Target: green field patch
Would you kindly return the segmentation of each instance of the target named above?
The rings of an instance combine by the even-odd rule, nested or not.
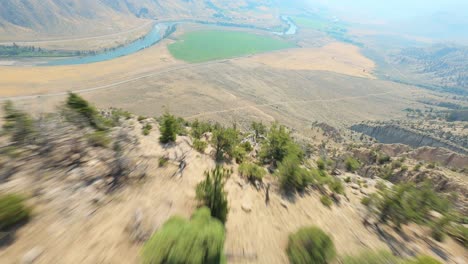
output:
[[[277,50],[294,47],[294,44],[274,37],[264,36],[246,32],[234,31],[204,30],[186,33],[175,43],[168,46],[170,52],[175,58],[189,62],[201,62],[213,60],[229,58],[269,51]]]

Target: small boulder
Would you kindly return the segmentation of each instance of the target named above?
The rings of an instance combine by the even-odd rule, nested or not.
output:
[[[241,206],[242,210],[245,212],[250,213],[252,210],[252,206],[250,202],[244,202]]]
[[[35,262],[42,254],[44,250],[40,247],[37,246],[27,252],[23,257],[21,261],[22,264],[31,264]]]

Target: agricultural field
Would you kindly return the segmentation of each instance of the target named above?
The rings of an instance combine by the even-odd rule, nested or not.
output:
[[[358,44],[347,36],[348,29],[346,24],[340,21],[337,21],[316,15],[317,16],[296,16],[290,17],[298,27],[306,29],[311,29],[323,32],[333,39],[343,42],[347,43]]]
[[[203,30],[186,33],[175,43],[169,45],[169,50],[174,57],[178,59],[193,63],[221,59],[229,58],[258,53],[289,48],[295,47],[294,44],[278,38],[237,31]]]

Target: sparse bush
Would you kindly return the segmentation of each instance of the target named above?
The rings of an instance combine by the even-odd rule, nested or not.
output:
[[[94,106],[93,106],[87,101],[77,94],[73,93],[69,93],[66,103],[66,106],[77,113],[82,117],[83,117],[87,124],[96,129],[100,130],[104,130],[106,129],[105,125],[105,121],[102,116],[100,116],[98,112]],[[76,120],[71,120],[74,121]]]
[[[252,144],[251,146],[250,142],[246,141],[245,142],[240,144],[241,147],[244,148],[247,153],[250,153],[253,149]]]
[[[392,162],[392,168],[394,169],[401,168],[402,166],[402,162],[398,160],[396,160]]]
[[[419,162],[418,165],[417,163],[413,169],[413,171],[419,171],[422,166],[421,162],[420,164]]]
[[[226,221],[229,208],[228,207],[227,194],[224,189],[225,183],[231,172],[227,169],[217,166],[216,168],[210,171],[205,171],[205,180],[199,183],[196,188],[196,197],[202,204],[210,209],[212,216],[220,220],[224,224]]]
[[[391,166],[387,165],[386,165],[381,168],[380,169],[380,175],[379,173],[380,178],[385,179],[390,179],[393,175],[393,170]]]
[[[168,113],[165,113],[162,117],[160,123],[160,132],[161,130],[160,142],[166,144],[166,143],[175,142],[177,137],[177,122],[176,118]]]
[[[328,196],[326,195],[322,195],[320,199],[321,203],[325,206],[330,208],[333,203],[332,199]]]
[[[239,167],[239,174],[244,177],[248,179],[253,183],[256,181],[261,182],[266,173],[265,169],[255,164],[251,163],[242,163]]]
[[[139,121],[137,122],[141,122],[140,123],[148,118],[144,116],[138,116],[137,120]]]
[[[132,114],[128,111],[127,111],[120,109],[113,109],[112,112],[112,116],[115,118],[119,119],[121,117],[127,120],[129,120],[131,118]]]
[[[466,248],[468,248],[468,227],[465,226],[461,224],[455,224],[450,226],[449,227],[447,233],[458,241]]]
[[[319,158],[316,163],[317,163],[317,166],[319,170],[325,170],[326,166],[326,165],[322,158]]]
[[[405,184],[394,185],[392,189],[388,189],[384,190],[378,202],[378,206],[381,222],[391,221],[398,227],[409,222],[421,223],[427,223],[428,213],[432,210],[443,213],[447,211],[450,207],[450,202],[446,199],[441,197],[431,189],[430,184],[428,183],[418,186],[409,183]]]
[[[402,165],[400,169],[402,171],[408,171],[408,166],[406,165]]]
[[[351,181],[351,177],[349,176],[347,176],[344,181],[347,183],[350,183]]]
[[[224,249],[225,231],[222,223],[218,220],[210,216],[210,212],[208,208],[201,208],[194,213],[190,221],[176,216],[171,218],[155,233],[151,237],[145,244],[143,248],[142,255],[143,263],[150,264],[179,263],[206,264],[212,264],[225,263]]]
[[[234,149],[232,156],[235,159],[236,163],[240,164],[240,163],[244,162],[245,156],[247,155],[246,151],[243,147],[239,146],[236,146]]]
[[[378,163],[380,164],[384,164],[390,161],[391,160],[390,156],[384,154],[378,157]]]
[[[34,127],[32,118],[26,113],[14,108],[12,101],[7,101],[4,105],[3,109],[5,114],[3,128],[7,133],[11,134],[11,140],[19,144],[24,144],[31,140],[35,131],[34,132]]]
[[[299,159],[302,159],[303,153],[301,149],[291,138],[289,133],[284,126],[281,126],[276,123],[274,123],[268,133],[266,143],[265,141],[260,152],[260,157],[265,164],[272,161],[277,162],[281,162],[285,157],[290,156],[295,156]]]
[[[426,165],[428,166],[425,166],[429,169],[433,169],[436,168],[437,164],[433,162],[430,163]]]
[[[192,123],[191,128],[191,133],[192,137],[196,139],[200,139],[203,134],[207,132],[211,132],[212,131],[212,127],[209,123],[203,122],[201,122],[197,120],[196,120]]]
[[[347,157],[345,161],[346,170],[350,172],[354,172],[360,168],[360,164],[359,161],[352,157]]]
[[[151,124],[148,123],[146,124],[142,127],[142,132],[144,136],[145,134],[145,136],[149,135],[152,129],[153,128]]]
[[[291,264],[325,264],[330,262],[334,259],[336,252],[334,244],[330,237],[319,228],[317,227],[308,227],[299,229],[296,233],[290,235],[287,249],[287,253]]]
[[[284,190],[290,192],[296,190],[303,191],[308,185],[312,184],[313,180],[312,174],[307,169],[300,167],[300,161],[298,157],[294,155],[289,156],[285,157],[278,167],[277,174],[279,178],[281,187]]]
[[[344,194],[344,187],[342,183],[339,179],[332,179],[334,180],[330,180],[330,183],[329,181],[328,185],[333,192],[339,194]]]
[[[204,141],[198,139],[194,139],[193,144],[194,149],[201,153],[204,153],[206,148],[207,148],[208,143]]]
[[[255,139],[258,140],[258,138],[266,133],[267,129],[265,125],[263,123],[259,122],[252,122],[251,127],[252,130],[254,131]]]
[[[158,163],[159,167],[165,167],[167,164],[169,160],[167,157],[160,157]]]
[[[371,202],[371,198],[367,196],[363,197],[361,200],[361,204],[363,204],[365,206],[369,206]]]
[[[381,191],[385,190],[387,187],[387,185],[383,182],[385,181],[380,180],[378,181],[377,182],[375,186],[376,188],[377,189]]]
[[[94,132],[86,134],[86,138],[87,138],[89,144],[96,147],[108,147],[111,142],[111,140],[108,135],[106,131],[94,131]]]
[[[22,221],[27,220],[30,216],[30,210],[24,203],[25,199],[21,196],[14,194],[9,194],[5,195],[0,195],[0,231],[8,228]]]
[[[212,144],[215,149],[215,156],[218,161],[222,160],[225,154],[232,158],[234,153],[235,148],[238,143],[238,138],[239,136],[238,131],[233,128],[224,128],[219,126],[213,130]]]

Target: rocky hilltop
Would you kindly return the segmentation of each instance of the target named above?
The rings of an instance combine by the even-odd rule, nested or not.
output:
[[[163,254],[167,234],[183,248],[177,248],[180,257],[191,256],[192,248],[185,248],[187,237],[196,245],[198,235],[203,237],[202,249],[217,241],[220,254],[230,263],[288,263],[291,259],[289,238],[303,226],[316,226],[333,241],[336,261],[347,263],[364,263],[345,261],[362,253],[365,258],[369,251],[382,252],[384,258],[395,258],[396,263],[411,263],[413,256],[428,255],[446,263],[460,264],[466,252],[466,230],[464,226],[467,200],[466,168],[454,169],[421,161],[407,146],[352,142],[337,129],[325,124],[317,123],[312,137],[305,137],[278,123],[269,126],[255,121],[241,131],[236,127],[196,120],[187,121],[167,113],[157,118],[134,115],[121,109],[98,110],[78,95],[70,93],[66,102],[55,112],[33,117],[7,102],[4,107],[5,116],[0,141],[0,206],[6,213],[0,215],[0,263],[96,263],[104,260],[111,263],[165,263],[147,261]],[[207,228],[198,220],[200,210],[206,212],[202,218],[215,228]],[[181,227],[189,228],[192,223],[197,227],[190,232],[179,232]]]

